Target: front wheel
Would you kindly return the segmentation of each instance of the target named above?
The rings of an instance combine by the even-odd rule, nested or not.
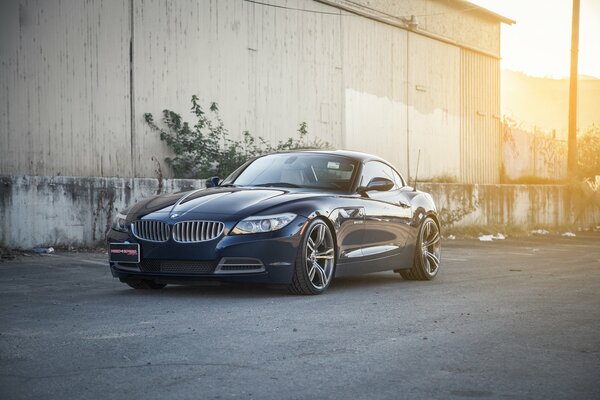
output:
[[[335,245],[331,231],[327,224],[322,219],[315,219],[308,225],[302,238],[295,265],[291,284],[289,288],[292,293],[304,295],[314,295],[323,293],[329,286],[334,275],[335,263]]]
[[[414,262],[412,268],[407,270],[397,270],[405,280],[431,280],[436,276],[440,268],[441,252],[441,238],[439,226],[431,217],[426,217],[423,221],[420,227],[416,242]]]

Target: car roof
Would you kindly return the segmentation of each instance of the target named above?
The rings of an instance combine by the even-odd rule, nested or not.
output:
[[[337,155],[353,159],[359,161],[363,162],[375,160],[384,162],[391,165],[391,164],[384,159],[380,157],[370,154],[362,152],[347,150],[292,150],[288,151],[280,152],[281,153],[307,153],[328,154]]]

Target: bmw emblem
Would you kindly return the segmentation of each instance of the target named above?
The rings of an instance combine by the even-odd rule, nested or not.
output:
[[[174,213],[176,214],[172,214],[170,218],[173,219],[177,218],[179,215],[180,214]]]

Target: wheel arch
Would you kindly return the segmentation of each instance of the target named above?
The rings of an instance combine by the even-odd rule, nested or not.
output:
[[[440,221],[439,216],[436,211],[430,210],[425,215],[425,217],[429,217],[433,219],[441,233],[442,226]]]

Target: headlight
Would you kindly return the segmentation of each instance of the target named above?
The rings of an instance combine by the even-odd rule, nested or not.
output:
[[[126,213],[120,212],[117,215],[113,224],[113,229],[118,231],[125,232],[127,231],[127,228],[125,224],[126,217]]]
[[[232,231],[233,234],[240,234],[261,233],[275,231],[281,229],[287,225],[296,218],[296,214],[290,213],[283,213],[281,214],[262,216],[252,216],[244,219],[238,223]]]

